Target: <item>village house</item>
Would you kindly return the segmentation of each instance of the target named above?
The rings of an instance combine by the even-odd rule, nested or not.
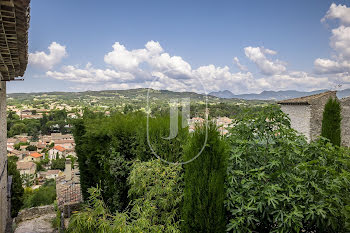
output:
[[[62,171],[58,170],[49,170],[41,172],[40,173],[40,177],[44,178],[45,179],[55,179],[60,175],[58,174]]]
[[[322,122],[323,116],[324,107],[330,97],[331,98],[337,99],[336,91],[327,91],[322,93],[303,97],[284,100],[277,103],[281,105],[281,110],[286,113],[289,117],[291,121],[291,127],[293,128],[305,136],[308,141],[316,139],[321,133]]]
[[[36,171],[36,164],[33,162],[23,162],[21,161],[16,163],[17,167],[18,171],[19,169],[20,175],[28,174],[31,175],[34,175]]]
[[[336,95],[336,91],[327,91],[322,93],[303,97],[284,100],[277,103],[281,105],[281,110],[286,113],[289,117],[291,121],[291,127],[299,132],[304,135],[309,142],[315,139],[321,135],[322,121],[323,117],[323,113],[325,105],[330,98],[338,99]],[[341,105],[342,112],[341,113],[342,118],[341,125],[342,146],[350,146],[350,97],[348,97],[343,99],[339,100]]]
[[[14,146],[14,145],[19,143],[19,140],[16,138],[8,138],[7,141],[7,145],[10,146]]]
[[[23,161],[26,162],[38,162],[43,159],[43,155],[37,152],[33,152],[29,154],[23,158]]]
[[[52,160],[56,159],[57,155],[59,157],[57,158],[62,158],[66,157],[66,148],[65,148],[61,146],[54,146],[53,148],[49,150],[49,159]]]
[[[75,141],[71,139],[66,139],[64,140],[55,140],[54,142],[56,146],[60,146],[65,148],[66,149],[74,149],[75,147]]]

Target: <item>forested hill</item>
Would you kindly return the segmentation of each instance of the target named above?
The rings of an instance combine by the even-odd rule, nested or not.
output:
[[[134,105],[138,105],[145,104],[148,91],[145,87],[140,89],[120,90],[89,91],[81,92],[50,92],[28,93],[12,93],[8,94],[9,100],[9,104],[32,104],[37,102],[39,104],[48,104],[54,101],[64,103],[75,106],[85,106],[98,105],[111,106],[118,106],[127,104]],[[164,90],[156,90],[150,89],[150,96],[153,103],[161,104],[167,102],[171,99],[191,98],[194,103],[201,103],[205,102],[206,96],[202,94],[198,94],[193,92],[175,92]],[[255,104],[261,104],[266,103],[266,101],[233,99],[224,99],[208,95],[207,98],[209,103],[217,103],[221,102],[228,103]]]

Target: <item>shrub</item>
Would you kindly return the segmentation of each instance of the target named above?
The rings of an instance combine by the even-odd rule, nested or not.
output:
[[[253,116],[245,115],[234,128],[230,136],[231,151],[228,164],[227,193],[226,207],[229,213],[229,221],[227,228],[227,232],[298,232],[302,231],[327,232],[347,232],[350,200],[349,195],[350,162],[349,151],[343,148],[337,149],[322,139],[308,144],[303,136],[299,136],[290,126],[289,118],[276,107],[266,108]]]
[[[147,162],[143,162],[137,161],[132,165],[132,169],[128,181],[130,186],[129,195],[133,201],[132,204],[131,216],[134,220],[133,225],[141,231],[149,232],[150,227],[155,232],[180,232],[179,228],[180,222],[179,207],[182,202],[182,192],[183,192],[181,171],[182,169],[181,165],[169,165],[164,163],[157,159]]]
[[[157,160],[146,162],[136,161],[132,166],[131,174],[128,181],[130,185],[129,195],[134,198],[131,204],[131,208],[130,212],[126,211],[121,213],[117,211],[113,215],[102,198],[102,193],[100,188],[90,188],[88,202],[84,209],[72,216],[69,225],[68,232],[80,233],[101,232],[148,232],[153,233],[168,232],[179,233],[179,222],[178,209],[182,199],[181,176],[180,177],[181,166],[177,165],[167,165]]]
[[[341,140],[341,107],[339,102],[335,99],[330,98],[326,104],[324,109],[323,116],[322,124],[321,135],[322,136],[328,139],[335,145],[340,146]]]
[[[182,232],[224,232],[226,223],[225,220],[225,210],[224,206],[225,194],[224,186],[226,171],[226,164],[227,154],[225,142],[220,137],[219,133],[214,125],[210,125],[208,129],[208,136],[205,148],[198,158],[184,166],[185,171],[184,180],[185,184],[184,193],[184,202],[182,210],[182,217],[183,221]],[[201,149],[205,140],[207,130],[203,127],[196,129],[188,145],[185,149],[185,162],[194,157]]]
[[[56,199],[56,184],[55,182],[52,178],[51,180],[47,180],[40,188],[33,190],[29,188],[25,188],[24,199],[24,204],[23,208],[29,208],[44,205],[48,205],[53,203]]]

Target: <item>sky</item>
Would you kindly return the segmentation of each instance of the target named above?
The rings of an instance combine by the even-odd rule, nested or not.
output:
[[[29,60],[23,82],[8,82],[8,93],[23,92],[75,91],[144,88],[165,89],[173,91],[192,91],[200,93],[227,90],[235,94],[256,93],[266,90],[288,90],[309,91],[321,89],[339,89],[350,88],[350,1],[305,0],[281,1],[261,1],[251,0],[237,1],[211,0],[176,1],[164,0],[95,1],[87,0],[32,0],[29,36]]]

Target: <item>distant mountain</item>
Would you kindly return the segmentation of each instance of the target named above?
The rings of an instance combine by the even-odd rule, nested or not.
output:
[[[209,95],[214,96],[220,98],[235,98],[235,95],[231,92],[229,90],[225,90],[223,91],[213,92],[209,93]]]
[[[247,94],[235,95],[231,92],[227,90],[224,91],[212,92],[208,94],[214,96],[221,98],[230,98],[228,99],[234,98],[248,100],[273,100],[278,101],[292,98],[296,98],[309,95],[318,94],[327,91],[326,89],[322,89],[324,90],[320,90],[308,92],[304,92],[292,90],[282,91],[264,91],[258,94]],[[337,93],[338,98],[343,98],[349,96],[350,96],[350,89],[347,89],[339,91]]]

